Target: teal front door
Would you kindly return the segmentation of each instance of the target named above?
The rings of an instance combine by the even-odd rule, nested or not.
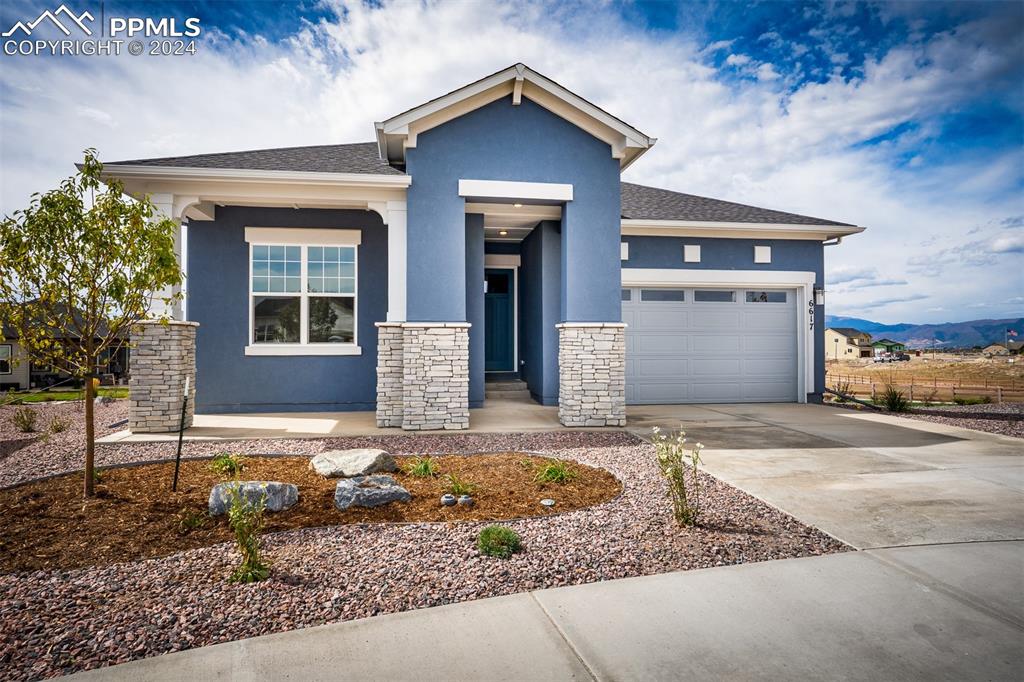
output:
[[[514,315],[515,311],[514,272],[510,269],[486,269],[485,274],[486,287],[485,300],[485,371],[514,371]]]

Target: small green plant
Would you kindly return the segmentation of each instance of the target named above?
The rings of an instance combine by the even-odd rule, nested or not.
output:
[[[847,398],[843,397],[851,395],[851,383],[847,381],[838,383],[833,387],[833,391],[838,394],[835,398],[835,402],[843,403],[847,402]]]
[[[527,469],[533,469],[535,465],[533,461],[530,457],[524,457],[517,462],[522,468]]]
[[[31,407],[23,406],[15,410],[11,418],[14,426],[24,433],[30,433],[36,431],[37,414]]]
[[[93,482],[98,485],[102,483],[105,476],[105,471],[98,468],[93,468]]]
[[[59,415],[55,415],[50,421],[48,427],[48,431],[51,433],[60,433],[66,431],[70,426],[69,422]]]
[[[477,544],[478,549],[483,555],[502,558],[509,558],[513,554],[521,550],[521,540],[518,534],[510,528],[497,525],[491,525],[482,529],[478,537]]]
[[[550,462],[539,465],[536,470],[535,481],[539,483],[552,483],[565,484],[577,477],[577,472],[565,462],[560,460]]]
[[[438,476],[439,468],[435,460],[428,456],[422,457],[413,457],[404,468],[405,472],[410,475],[425,478]]]
[[[991,403],[991,398],[988,396],[983,396],[979,397],[960,397],[954,398],[954,403],[958,405],[974,405],[987,404]]]
[[[444,488],[446,492],[456,496],[465,495],[470,495],[477,489],[476,485],[462,479],[456,474],[451,473],[446,475],[446,480]]]
[[[699,443],[689,445],[684,431],[680,430],[671,434],[663,434],[658,427],[654,427],[652,441],[655,446],[658,463],[662,474],[669,483],[669,489],[675,520],[684,526],[693,526],[698,523],[701,512],[700,483],[698,465],[702,463],[700,457],[703,445]]]
[[[261,581],[269,576],[269,565],[262,560],[260,548],[260,535],[264,526],[264,516],[266,501],[266,493],[255,501],[247,498],[242,492],[240,484],[233,484],[230,490],[230,505],[228,509],[229,525],[234,533],[237,546],[242,556],[242,562],[232,573],[230,577],[231,582],[249,583]]]
[[[905,412],[909,411],[909,403],[903,392],[891,384],[886,384],[885,390],[881,395],[881,403],[888,411],[895,412]]]
[[[227,477],[236,477],[241,473],[244,468],[244,459],[240,456],[233,453],[223,452],[216,455],[210,463],[210,469],[222,476]]]
[[[202,528],[208,523],[209,517],[205,512],[197,511],[193,509],[182,508],[177,515],[178,528],[181,533],[185,533]]]

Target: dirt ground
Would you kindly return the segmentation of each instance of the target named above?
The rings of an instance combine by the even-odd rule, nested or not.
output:
[[[178,493],[170,492],[173,463],[103,469],[95,500],[82,501],[80,472],[0,490],[0,571],[82,567],[164,556],[186,549],[207,546],[232,539],[225,517],[211,519],[206,513],[210,487],[226,479],[210,469],[209,460],[183,460]],[[325,479],[310,469],[308,457],[254,457],[245,459],[241,480],[273,480],[294,483],[299,487],[299,502],[289,510],[266,515],[266,533],[304,527],[385,522],[436,522],[485,521],[545,515],[589,506],[615,498],[623,488],[617,479],[607,471],[571,462],[577,478],[565,484],[535,482],[535,468],[551,459],[515,453],[487,455],[444,455],[435,458],[442,476],[423,478],[396,471],[393,475],[412,495],[412,501],[370,509],[356,508],[341,512],[335,508],[333,498],[337,479]],[[443,507],[439,502],[448,472],[476,485],[473,507]],[[557,501],[553,512],[540,505],[540,499],[551,497]],[[400,467],[409,458],[398,457]]]
[[[939,382],[961,384],[965,386],[984,386],[1009,388],[1024,389],[1024,359],[1017,357],[1012,363],[1006,358],[988,358],[967,356],[963,361],[957,356],[947,354],[934,358],[930,356],[913,356],[909,362],[863,364],[859,362],[845,361],[827,363],[828,383],[832,384],[834,375],[862,377],[880,383],[908,383],[913,379],[915,383]]]

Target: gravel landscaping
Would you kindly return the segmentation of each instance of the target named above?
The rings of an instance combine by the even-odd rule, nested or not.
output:
[[[1024,438],[1024,403],[1009,403],[997,404],[991,403],[974,405],[938,405],[916,408],[912,411],[895,415],[906,418],[945,424],[952,426],[1019,438]],[[830,405],[859,411],[869,409],[860,406],[840,403],[829,403]],[[881,414],[889,414],[881,410]]]
[[[847,546],[709,475],[703,475],[706,510],[701,528],[682,530],[671,520],[670,505],[649,445],[623,433],[564,433],[428,435],[225,443],[187,443],[186,455],[194,457],[224,450],[252,454],[271,451],[310,455],[330,449],[380,446],[396,455],[526,451],[564,458],[612,472],[623,485],[623,494],[608,502],[564,514],[507,522],[522,538],[526,550],[507,559],[482,557],[474,545],[483,523],[354,524],[292,530],[266,535],[264,545],[273,569],[269,580],[249,585],[231,584],[227,579],[237,560],[236,550],[227,543],[184,551],[160,558],[70,570],[45,570],[0,574],[0,669],[5,679],[18,680],[54,676],[188,648],[313,625],[549,587],[680,570],[845,551]],[[35,443],[0,463],[3,486],[74,468],[81,458],[67,443],[53,452]],[[100,464],[172,458],[175,444],[105,444],[96,451]],[[119,405],[106,405],[99,422],[113,422]]]

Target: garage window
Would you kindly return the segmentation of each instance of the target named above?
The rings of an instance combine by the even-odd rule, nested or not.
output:
[[[683,302],[685,299],[685,292],[681,289],[641,289],[641,301],[646,302]]]
[[[631,300],[631,289],[622,289],[621,294],[621,301],[627,302]]]
[[[694,290],[694,302],[736,302],[736,292],[724,290]]]
[[[787,303],[787,293],[784,291],[746,291],[746,303]]]

